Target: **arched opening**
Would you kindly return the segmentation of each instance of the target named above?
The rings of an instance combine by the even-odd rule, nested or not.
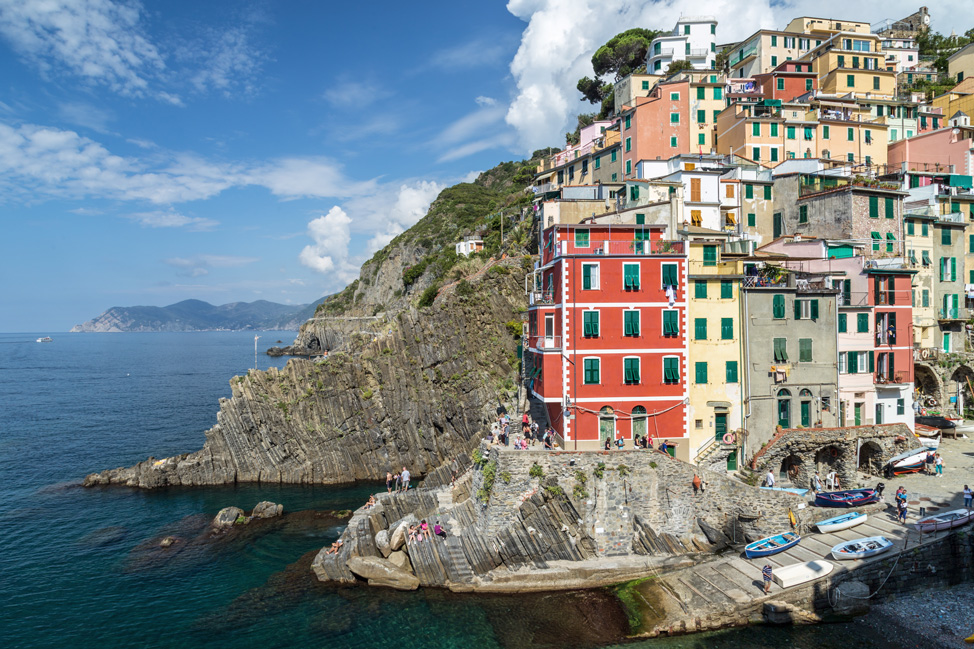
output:
[[[615,438],[615,416],[614,409],[608,406],[604,406],[599,413],[599,438],[601,447],[605,446],[607,439],[611,445]]]
[[[783,458],[779,472],[779,481],[789,481],[793,485],[803,484],[805,477],[804,461],[797,455],[793,454]]]
[[[787,389],[783,388],[777,392],[777,425],[786,429],[791,428],[791,392]]]
[[[810,390],[806,389],[802,389],[799,393],[800,409],[800,425],[805,428],[811,427],[812,421],[812,402],[813,396]]]
[[[882,449],[878,443],[871,441],[867,441],[860,447],[858,461],[857,465],[860,472],[880,476],[882,475]]]
[[[636,405],[632,411],[632,435],[634,440],[647,436],[648,426],[645,407]]]
[[[969,367],[965,365],[959,365],[950,376],[950,381],[956,382],[958,393],[962,397],[957,405],[958,412],[962,409],[970,409],[974,403],[972,400],[971,385],[974,385],[974,371]]]
[[[317,336],[312,335],[308,338],[307,345],[307,349],[311,352],[321,352],[321,344]]]
[[[940,404],[942,396],[941,393],[941,383],[935,371],[925,363],[914,363],[914,373],[915,389],[917,393],[917,400],[922,407],[935,407]]]
[[[838,471],[842,459],[843,449],[837,446],[832,445],[821,449],[817,452],[815,458],[816,470],[822,476],[833,470]]]

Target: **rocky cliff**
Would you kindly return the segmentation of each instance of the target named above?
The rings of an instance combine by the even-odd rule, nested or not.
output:
[[[118,484],[148,488],[172,485],[204,485],[243,482],[332,483],[384,479],[386,470],[407,466],[415,474],[423,474],[475,446],[499,404],[511,404],[515,394],[517,347],[522,312],[527,308],[522,279],[533,263],[530,257],[517,257],[494,263],[462,281],[442,288],[430,307],[406,309],[373,322],[368,333],[347,336],[345,350],[314,360],[292,359],[283,370],[254,371],[231,381],[233,397],[221,401],[216,425],[208,431],[202,450],[161,460],[150,458],[134,466],[96,473],[85,478],[85,485]]]

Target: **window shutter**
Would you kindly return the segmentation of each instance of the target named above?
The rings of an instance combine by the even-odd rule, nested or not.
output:
[[[800,346],[799,359],[800,362],[812,362],[812,339],[800,339],[799,342]]]
[[[796,320],[801,319],[801,310],[802,312],[801,303],[802,301],[796,298],[794,301],[794,316]]]
[[[851,304],[851,280],[843,280],[843,298],[844,304],[849,305]]]
[[[847,314],[841,312],[838,316],[838,333],[847,333]]]
[[[781,319],[785,318],[785,299],[783,295],[773,295],[773,318],[777,319]]]
[[[633,335],[632,328],[632,322],[630,314],[630,311],[624,311],[624,335],[627,336]]]
[[[847,354],[847,365],[849,374],[858,374],[858,352],[850,351]]]
[[[733,318],[721,318],[721,338],[725,340],[729,340],[733,339]]]
[[[677,315],[678,315],[676,311],[664,311],[663,317],[664,335],[677,335],[679,332]]]
[[[887,303],[890,305],[895,305],[895,277],[889,277],[887,285]]]
[[[874,352],[869,350],[868,355],[868,369],[869,373],[874,373]]]
[[[738,368],[737,361],[726,361],[725,372],[725,381],[728,383],[738,383]]]
[[[707,364],[706,362],[695,362],[695,382],[699,384],[706,384],[708,379]]]
[[[721,280],[721,299],[733,299],[733,285],[732,281],[728,280]]]
[[[810,302],[810,314],[813,321],[818,319],[819,315],[819,303],[818,299],[811,299]]]
[[[956,268],[956,258],[951,256],[950,261],[950,281],[956,281],[957,277]]]
[[[695,318],[695,340],[705,340],[707,337],[707,322],[706,318]]]
[[[894,200],[891,198],[885,198],[885,217],[889,219],[895,218],[895,213]]]
[[[586,264],[583,267],[583,290],[588,290],[592,288],[592,270],[593,266]]]

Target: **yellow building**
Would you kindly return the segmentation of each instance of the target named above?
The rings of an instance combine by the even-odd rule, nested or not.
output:
[[[715,469],[736,470],[739,459],[739,432],[743,427],[743,387],[744,375],[740,312],[740,283],[743,278],[743,264],[740,257],[725,258],[722,253],[724,243],[718,238],[688,242],[688,347],[690,447],[690,461]]]
[[[861,34],[871,34],[871,28],[869,23],[848,20],[807,17],[799,17],[790,21],[783,31],[794,33],[808,34],[823,38],[827,38],[837,33],[843,32]]]
[[[717,117],[726,105],[723,95],[723,90],[726,82],[724,76],[719,74],[695,72],[691,71],[690,96],[689,108],[690,116],[688,123],[690,130],[690,136],[689,140],[691,152],[700,153],[710,153],[716,151],[716,123]]]
[[[908,265],[918,271],[913,278],[912,286],[914,335],[912,343],[922,349],[934,348],[936,344],[935,334],[938,328],[937,311],[935,296],[935,266],[933,249],[934,223],[937,217],[918,213],[912,214],[904,214],[904,226]]]
[[[936,108],[941,108],[945,119],[950,119],[956,112],[961,111],[974,119],[974,76],[965,79],[948,92],[933,99],[931,103]]]
[[[958,83],[969,78],[974,78],[974,43],[970,43],[955,53],[948,57],[948,72],[949,76],[956,79]]]
[[[843,33],[834,36],[802,57],[802,60],[809,61],[817,76],[819,89],[822,93],[840,96],[850,94],[876,96],[886,98],[894,98],[896,89],[896,73],[886,69],[881,40],[878,36],[870,34]]]

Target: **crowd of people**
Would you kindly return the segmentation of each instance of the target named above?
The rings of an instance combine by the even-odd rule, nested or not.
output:
[[[411,477],[411,475],[407,468],[404,466],[401,471],[395,473],[387,472],[386,485],[388,493],[398,493],[408,490]]]
[[[555,432],[550,426],[546,426],[542,432],[538,423],[532,421],[528,412],[522,414],[520,432],[516,430],[516,425],[506,413],[499,415],[492,425],[486,436],[486,441],[490,444],[496,443],[508,447],[512,447],[516,450],[526,450],[540,446],[545,450],[559,450],[559,445],[555,439]],[[669,446],[665,440],[661,441],[658,450],[648,435],[637,435],[633,441],[633,448],[638,449],[657,450],[664,453],[669,453]],[[621,437],[614,440],[607,437],[603,444],[604,450],[625,449],[625,439]]]

